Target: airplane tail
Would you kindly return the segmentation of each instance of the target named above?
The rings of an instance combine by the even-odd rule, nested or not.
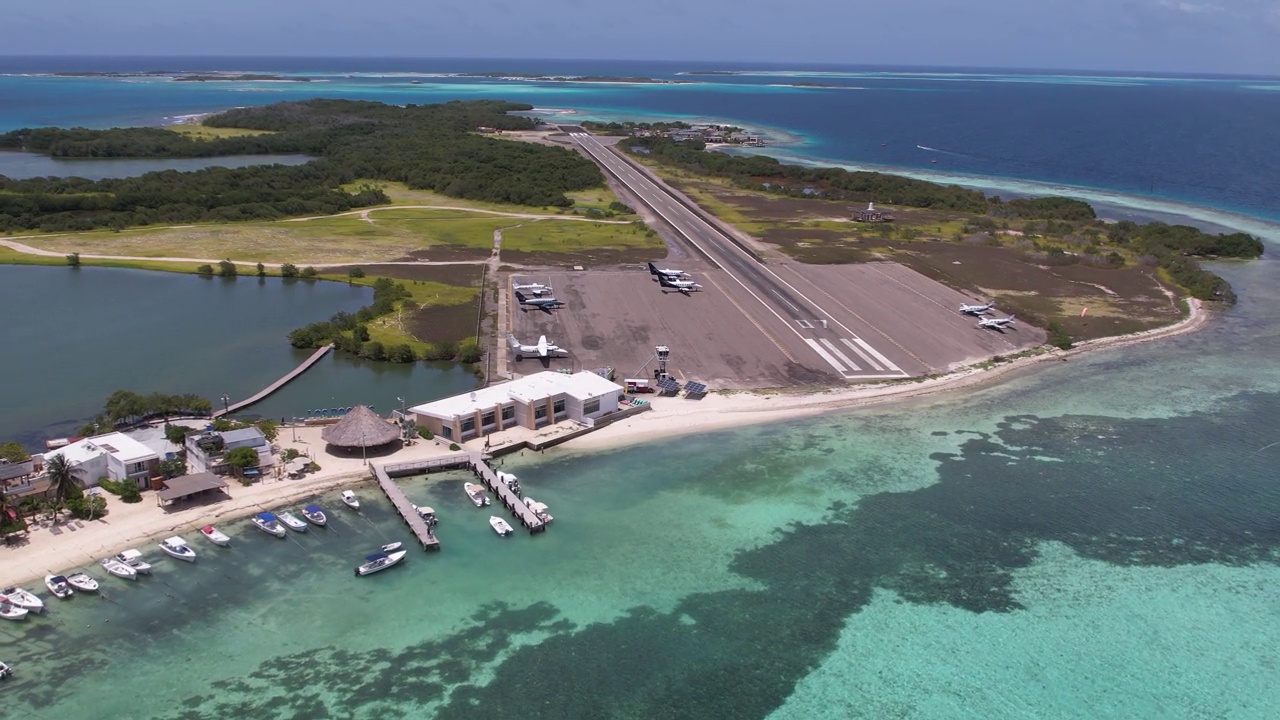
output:
[[[515,348],[520,344],[514,335],[509,333],[508,336],[508,342],[510,347]]]
[[[521,292],[516,290],[515,294],[517,301],[521,304],[526,303],[527,297]]]
[[[654,263],[650,262],[647,264],[650,274],[656,276],[660,276],[659,272]]]
[[[1008,319],[1008,320],[1011,324],[1014,320],[1016,316],[1014,315],[1010,315]]]

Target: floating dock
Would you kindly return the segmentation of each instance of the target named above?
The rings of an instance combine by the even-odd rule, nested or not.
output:
[[[492,491],[496,494],[499,500],[531,534],[544,531],[553,519],[548,513],[540,515],[532,510],[521,497],[500,480],[497,474],[487,463],[481,453],[473,452],[470,456],[470,467],[476,476]]]
[[[212,412],[210,417],[215,418],[232,413],[262,400],[307,370],[332,349],[334,345],[330,344],[319,349],[290,372],[248,399],[229,405],[225,409]]]
[[[396,476],[404,476],[429,472],[434,469],[444,469],[467,466],[469,457],[462,455],[408,463],[391,464],[372,467],[372,473],[384,493],[402,517],[424,550],[436,550],[440,548],[440,543],[430,527],[417,512],[415,508],[392,478]]]

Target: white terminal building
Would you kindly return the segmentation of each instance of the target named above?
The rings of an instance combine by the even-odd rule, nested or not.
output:
[[[409,410],[418,425],[445,439],[462,442],[513,427],[535,429],[566,420],[588,423],[592,420],[617,411],[624,388],[592,372],[565,373],[544,371],[501,384],[413,407]]]

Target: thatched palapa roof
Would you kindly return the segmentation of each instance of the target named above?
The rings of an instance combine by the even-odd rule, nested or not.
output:
[[[394,425],[380,417],[366,406],[360,405],[345,414],[339,422],[324,429],[321,434],[323,440],[331,445],[350,448],[370,448],[385,445],[400,438],[400,430]]]

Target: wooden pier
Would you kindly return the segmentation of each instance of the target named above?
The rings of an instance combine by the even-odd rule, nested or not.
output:
[[[499,479],[496,472],[491,468],[479,452],[474,452],[469,455],[472,472],[492,491],[496,494],[499,500],[531,534],[544,531],[553,519],[549,514],[538,515],[524,501],[524,500]]]
[[[424,550],[437,550],[440,546],[439,541],[430,528],[388,473],[385,466],[373,466],[372,472],[380,487],[386,496],[400,514]],[[406,463],[400,465],[412,465],[417,463]]]
[[[223,410],[214,411],[211,415],[212,419],[232,413],[260,401],[270,395],[308,369],[333,348],[332,343],[319,349],[290,372],[248,399],[229,405]]]

